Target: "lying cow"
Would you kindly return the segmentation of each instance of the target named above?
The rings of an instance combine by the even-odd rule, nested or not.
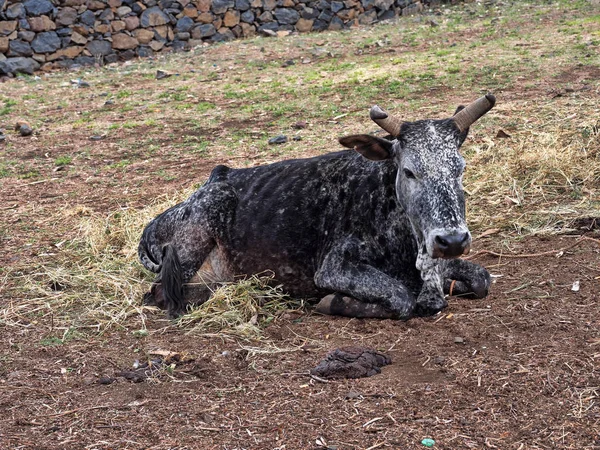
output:
[[[432,314],[447,306],[444,293],[482,298],[488,294],[490,275],[482,266],[456,258],[469,252],[471,237],[465,221],[465,205],[462,178],[465,162],[458,150],[466,138],[470,125],[494,107],[495,97],[489,94],[464,107],[460,107],[450,119],[401,122],[376,106],[371,109],[371,118],[392,137],[393,141],[364,134],[340,138],[341,145],[352,149],[306,159],[289,160],[253,168],[239,169],[217,166],[206,183],[186,200],[159,215],[145,227],[139,247],[139,256],[144,266],[159,275],[145,299],[166,309],[172,318],[184,313],[188,304],[204,302],[218,283],[233,280],[236,276],[255,274],[270,270],[290,295],[307,298],[322,298],[316,309],[322,313],[347,316],[406,319],[412,316]],[[189,281],[196,281],[200,289],[188,290]]]

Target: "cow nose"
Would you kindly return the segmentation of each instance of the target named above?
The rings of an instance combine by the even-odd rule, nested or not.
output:
[[[434,253],[436,253],[442,257],[450,258],[462,255],[468,247],[470,242],[470,236],[468,232],[463,233],[442,235],[436,235],[434,242]]]

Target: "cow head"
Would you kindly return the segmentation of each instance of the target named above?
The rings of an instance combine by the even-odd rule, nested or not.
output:
[[[353,148],[367,158],[373,160],[392,159],[397,167],[396,194],[409,219],[420,247],[432,258],[453,258],[469,253],[471,238],[465,219],[465,203],[462,178],[466,163],[458,151],[467,136],[469,126],[490,110],[495,104],[494,96],[489,94],[464,107],[459,107],[452,118],[441,120],[424,120],[413,122],[403,122],[390,116],[376,105],[372,108],[370,114],[372,119],[392,136],[393,140],[382,139],[369,135],[357,135],[341,138],[340,143],[346,147]]]

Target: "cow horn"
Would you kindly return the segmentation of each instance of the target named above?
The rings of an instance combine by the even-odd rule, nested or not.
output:
[[[378,105],[374,105],[370,110],[370,118],[376,123],[384,130],[391,135],[395,137],[399,136],[400,132],[403,122],[399,119],[390,115],[380,107]]]
[[[486,94],[468,105],[456,113],[453,117],[453,121],[461,132],[465,131],[468,128],[476,121],[492,109],[496,101],[495,96],[491,94]]]

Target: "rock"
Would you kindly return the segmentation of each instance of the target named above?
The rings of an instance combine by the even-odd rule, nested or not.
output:
[[[240,15],[239,11],[234,10],[230,10],[226,12],[224,16],[223,21],[224,26],[231,28],[239,24],[240,20]]]
[[[80,22],[91,27],[93,27],[95,23],[96,18],[94,13],[90,10],[86,10],[84,13],[79,16],[79,22]]]
[[[15,127],[15,130],[18,131],[21,136],[29,136],[33,133],[33,129],[32,128],[28,123],[22,122],[18,122]]]
[[[235,0],[235,9],[239,11],[245,11],[250,9],[250,4],[249,0]]]
[[[133,49],[137,47],[139,43],[137,39],[127,34],[123,33],[117,33],[112,36],[112,48],[115,49],[122,50]]]
[[[200,14],[196,20],[197,22],[202,23],[208,24],[213,22],[214,21],[214,17],[212,13],[208,12],[204,12]]]
[[[391,357],[368,348],[354,347],[345,347],[330,352],[315,368],[311,369],[310,373],[316,376],[329,379],[336,378],[356,378],[369,377],[377,374],[381,372],[381,367],[391,364]]]
[[[126,6],[122,6],[118,8],[117,7],[116,13],[118,17],[122,17],[126,16],[133,11],[132,10],[130,7]]]
[[[111,28],[114,33],[117,33],[122,31],[126,29],[126,25],[124,21],[118,20],[111,22]]]
[[[57,50],[61,47],[61,41],[55,31],[49,31],[45,32],[38,33],[34,40],[32,41],[31,46],[34,51],[38,53],[48,53],[53,52]]]
[[[97,21],[94,27],[95,32],[98,33],[103,34],[110,33],[111,29],[111,25],[102,23],[98,22]]]
[[[150,42],[149,45],[152,50],[156,52],[161,50],[164,46],[164,43],[154,40]]]
[[[9,46],[9,50],[7,56],[31,56],[33,53],[31,46],[28,42],[26,42],[19,40],[11,40]]]
[[[70,37],[73,32],[73,30],[72,29],[68,27],[64,27],[56,30],[57,35],[62,38],[63,37]]]
[[[137,39],[140,44],[147,44],[154,38],[155,34],[153,31],[145,29],[138,29],[133,32],[133,36]]]
[[[296,23],[299,19],[299,14],[296,10],[289,8],[278,8],[274,10],[274,15],[279,23],[282,25],[292,25]]]
[[[60,26],[66,27],[71,25],[76,22],[78,13],[76,9],[69,7],[64,7],[59,10],[56,16],[55,22]]]
[[[296,23],[296,29],[300,32],[307,32],[311,31],[314,21],[315,20],[309,19],[300,18]]]
[[[10,34],[15,31],[17,26],[18,22],[17,20],[9,21],[4,21],[0,20],[0,35],[4,35],[5,36]]]
[[[175,32],[189,32],[191,29],[195,24],[194,20],[190,17],[184,16],[177,21],[175,28]]]
[[[328,28],[330,30],[335,31],[343,29],[344,25],[343,21],[338,17],[336,16],[332,18]]]
[[[184,15],[193,19],[195,19],[199,14],[197,7],[192,4],[189,4],[185,6],[183,11]]]
[[[315,19],[317,18],[319,14],[318,10],[308,7],[304,7],[301,12],[301,17],[305,19]]]
[[[108,0],[107,2],[110,7],[113,8],[119,8],[122,4],[123,3],[122,0]]]
[[[136,29],[139,27],[140,23],[139,18],[136,16],[129,16],[122,19],[125,23],[126,29],[127,31],[131,31]]]
[[[255,26],[248,23],[242,22],[241,21],[240,26],[242,30],[242,35],[245,37],[249,37],[255,35],[256,31],[256,27]]]
[[[271,22],[273,21],[273,17],[272,13],[268,11],[264,11],[258,18],[258,21],[261,23],[266,23]]]
[[[250,10],[243,12],[240,17],[241,22],[244,22],[250,24],[254,23],[255,17],[254,13]]]
[[[156,79],[159,80],[170,77],[173,75],[171,74],[161,70],[157,70],[156,75]]]
[[[213,0],[211,8],[212,12],[216,14],[221,14],[225,13],[228,9],[233,8],[235,4],[235,0]]]
[[[56,25],[49,17],[45,16],[38,17],[32,17],[27,19],[30,27],[31,31],[38,32],[47,31],[51,31],[56,29]]]
[[[198,0],[197,3],[198,10],[201,12],[206,12],[210,11],[212,3],[212,0]]]
[[[179,32],[181,33],[176,33],[175,37],[177,41],[178,40],[183,41],[187,41],[190,39],[191,35],[190,33],[186,32]]]
[[[173,31],[170,26],[165,25],[164,26],[160,26],[155,28],[155,31],[156,35],[163,39],[170,41],[174,39],[174,36]]]
[[[305,129],[308,125],[309,124],[305,121],[299,121],[292,125],[292,128],[297,129]]]
[[[335,13],[336,13],[342,9],[344,8],[344,4],[342,2],[336,1],[332,1],[331,4],[331,11]]]
[[[0,54],[6,53],[8,51],[9,47],[9,39],[6,37],[0,37]]]
[[[54,8],[53,4],[48,0],[26,0],[23,4],[25,8],[28,15],[31,16],[37,16],[49,14],[53,12]]]
[[[261,25],[258,29],[258,32],[267,37],[276,37],[277,35],[277,31],[279,27],[277,23],[275,22],[272,22]]]
[[[106,4],[102,1],[98,0],[87,0],[86,3],[88,10],[97,11],[103,10],[106,8]]]
[[[300,136],[294,136],[293,139],[293,141],[301,141],[302,139],[302,137]]]
[[[337,13],[337,15],[342,21],[346,22],[354,19],[357,13],[358,12],[354,9],[343,9]],[[393,10],[392,13],[393,15]]]
[[[50,55],[45,59],[48,61],[53,61],[58,59],[65,58],[73,59],[79,55],[83,51],[85,47],[81,46],[71,46],[64,48],[60,49],[56,52]]]
[[[282,144],[287,142],[288,140],[287,136],[283,135],[279,135],[268,140],[268,144],[273,145]]]
[[[112,52],[112,47],[110,42],[102,40],[94,40],[89,42],[86,46],[87,49],[93,57],[100,56],[106,56]]]
[[[455,337],[454,339],[454,343],[461,344],[465,343],[464,342],[464,338],[460,337]]]
[[[25,18],[26,14],[26,11],[24,6],[20,3],[16,3],[7,7],[5,14],[7,19],[12,20],[14,19]]]
[[[277,1],[275,0],[262,0],[262,7],[264,11],[270,11],[274,10],[277,4]]]
[[[76,44],[85,45],[87,42],[87,38],[78,33],[74,31],[73,31],[71,35],[71,41]]]
[[[195,39],[200,39],[210,37],[216,34],[216,28],[211,24],[204,24],[202,25],[198,25],[192,29],[192,37]]]
[[[149,27],[165,25],[170,23],[170,19],[158,6],[154,6],[145,10],[141,16],[140,22],[141,26],[145,28]]]

